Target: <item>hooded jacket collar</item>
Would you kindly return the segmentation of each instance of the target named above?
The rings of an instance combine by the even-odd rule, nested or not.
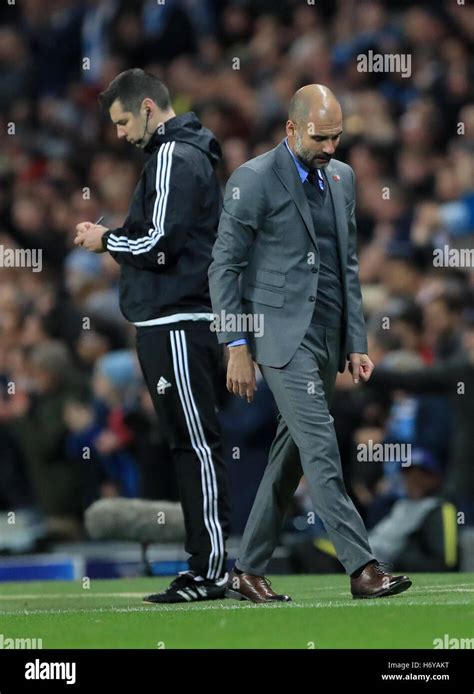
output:
[[[191,111],[177,116],[173,117],[164,123],[159,125],[156,131],[154,132],[144,150],[149,153],[154,152],[162,143],[173,141],[184,142],[196,147],[206,154],[214,166],[218,163],[222,155],[220,145],[212,132],[201,124],[195,113]]]

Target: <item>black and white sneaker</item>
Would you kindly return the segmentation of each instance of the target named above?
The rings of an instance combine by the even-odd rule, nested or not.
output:
[[[228,574],[221,578],[214,581],[197,577],[192,571],[180,572],[166,590],[160,593],[151,594],[143,598],[143,602],[154,603],[184,603],[196,601],[224,599]]]

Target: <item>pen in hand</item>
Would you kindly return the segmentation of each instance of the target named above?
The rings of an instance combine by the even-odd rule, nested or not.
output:
[[[84,223],[84,225],[91,225],[87,228],[90,229],[90,227],[100,225],[100,224],[104,218],[104,216],[100,216],[95,223]],[[84,245],[84,241],[83,240],[79,240],[80,238],[79,232],[74,241],[75,244],[80,246],[81,247],[85,246]]]

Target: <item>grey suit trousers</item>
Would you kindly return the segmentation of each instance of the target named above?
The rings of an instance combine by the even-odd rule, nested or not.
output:
[[[244,532],[236,565],[237,569],[256,575],[264,575],[269,561],[278,542],[286,511],[302,475],[306,477],[314,509],[321,519],[336,550],[338,558],[349,575],[374,558],[372,554],[363,522],[344,486],[340,457],[333,422],[329,409],[336,379],[339,355],[340,335],[338,329],[316,325],[312,322],[302,343],[289,363],[282,368],[260,366],[261,373],[273,394],[280,413],[277,432],[269,453],[269,461],[260,485]]]

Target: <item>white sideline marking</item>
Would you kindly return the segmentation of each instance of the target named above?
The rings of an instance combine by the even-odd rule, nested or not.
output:
[[[122,598],[141,599],[147,594],[145,590],[138,592],[91,592],[85,590],[79,593],[45,593],[0,595],[0,601],[21,600],[67,599],[86,598]],[[474,584],[458,584],[437,587],[435,586],[426,587],[420,586],[412,586],[409,594],[430,592],[439,593],[450,593],[454,592],[465,593],[474,593]],[[347,590],[340,593],[341,597],[347,597]],[[316,588],[315,593],[321,589]],[[332,590],[337,591],[334,587]],[[331,603],[323,603],[327,605]],[[350,603],[352,606],[352,599]]]
[[[113,598],[111,597],[126,598],[137,598],[144,597],[145,592],[127,593],[91,593],[84,590],[84,592],[74,594],[70,593],[65,594],[61,593],[47,593],[41,594],[37,593],[33,594],[17,594],[9,596],[7,595],[1,595],[0,600],[9,600],[16,599],[20,600],[25,599],[46,599],[81,598],[102,597]]]
[[[290,603],[272,604],[261,605],[243,601],[238,604],[224,604],[218,601],[212,601],[218,604],[206,605],[191,604],[181,605],[176,604],[167,606],[163,605],[154,605],[150,607],[114,607],[62,609],[16,610],[1,611],[2,616],[29,616],[37,614],[52,614],[96,613],[161,612],[194,611],[223,610],[258,609],[309,609],[344,608],[348,607],[357,608],[364,606],[370,606],[373,610],[377,607],[392,606],[400,599],[400,605],[439,607],[440,605],[432,601],[407,600],[394,595],[394,599],[353,600],[335,603],[331,601],[302,604],[294,602]],[[473,605],[472,601],[458,600],[441,603],[443,605],[454,606]]]
[[[16,595],[0,595],[0,601],[19,600],[50,600],[103,598],[142,599],[145,597],[146,591],[134,593],[92,593],[84,591],[80,593],[24,593]],[[411,588],[410,593],[412,595],[418,593],[474,593],[474,587],[469,588],[457,587],[443,587],[437,588],[433,586],[427,588],[419,587]],[[316,607],[341,607],[344,605],[339,602],[335,603],[332,600],[324,602],[310,603],[300,604],[296,602],[291,603],[287,603],[283,606]],[[216,609],[211,606],[197,605],[199,606],[192,606],[192,609]],[[340,593],[342,599],[347,598],[347,592]],[[172,608],[174,610],[179,609],[179,605],[175,604]],[[354,602],[350,599],[347,604],[353,606]],[[421,603],[416,600],[416,604],[434,604],[432,603]],[[272,607],[281,607],[281,605],[275,605]],[[404,604],[408,604],[406,600],[404,598]],[[249,604],[242,601],[242,605]],[[445,601],[442,605],[449,605]],[[359,603],[369,601],[358,601]],[[186,609],[190,609],[189,605]]]
[[[418,589],[421,593],[421,591],[426,592],[435,592],[439,593],[448,592],[464,592],[468,593],[470,592],[474,592],[474,587],[470,588],[454,587],[448,589],[444,589],[440,588],[431,587],[429,588],[422,589]]]

